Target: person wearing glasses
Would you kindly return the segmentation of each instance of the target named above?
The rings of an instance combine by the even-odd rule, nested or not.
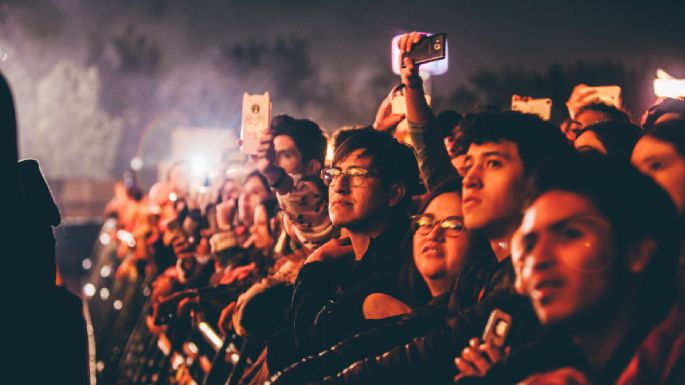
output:
[[[526,299],[516,295],[513,289],[514,275],[509,249],[510,238],[520,222],[528,177],[540,166],[575,153],[558,129],[535,116],[512,112],[490,112],[467,117],[462,123],[463,135],[461,143],[466,151],[462,170],[454,170],[441,138],[435,116],[426,102],[418,68],[409,58],[405,58],[405,67],[401,73],[411,137],[416,146],[423,179],[429,191],[434,191],[441,182],[459,186],[459,172],[463,178],[461,207],[466,228],[478,232],[488,239],[488,250],[469,261],[448,292],[409,314],[399,323],[382,325],[367,333],[359,333],[328,350],[317,366],[317,371],[298,369],[274,378],[278,384],[315,382],[314,375],[323,372],[333,378],[332,383],[428,383],[433,384],[451,382],[458,373],[454,360],[474,337],[480,337],[492,310],[498,306],[517,319],[509,334],[508,344],[525,344],[538,332],[538,324]],[[400,52],[408,52],[422,37],[413,33],[400,39]]]
[[[399,143],[389,135],[371,130],[360,130],[347,138],[335,149],[332,166],[322,169],[321,176],[328,188],[329,214],[333,225],[346,231],[348,237],[329,241],[308,256],[296,279],[292,303],[292,312],[296,345],[301,355],[312,354],[374,324],[378,319],[407,312],[399,278],[403,251],[401,246],[409,233],[409,221],[407,210],[412,196],[420,192],[422,188],[415,156],[411,148]]]
[[[465,228],[459,186],[449,185],[442,185],[435,189],[424,201],[418,214],[411,217],[413,261],[418,272],[426,283],[432,297],[437,297],[449,291],[454,282],[467,264],[480,255],[487,253],[488,244],[484,237]]]

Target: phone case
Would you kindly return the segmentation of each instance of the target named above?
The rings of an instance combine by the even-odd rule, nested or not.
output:
[[[241,130],[241,136],[242,144],[241,151],[247,155],[256,155],[259,144],[259,139],[261,134],[269,129],[271,110],[271,102],[269,92],[259,95],[250,95],[244,92],[243,99],[243,106]]]
[[[537,115],[544,120],[549,121],[551,117],[552,105],[552,100],[549,98],[532,99],[523,97],[518,97],[516,95],[512,96],[511,109],[513,111],[518,111],[524,113],[534,114]]]
[[[425,37],[416,45],[414,47],[411,52],[407,53],[405,56],[414,60],[415,64],[421,64],[438,60],[444,59],[446,55],[446,34],[444,33],[437,34]],[[404,67],[403,62],[400,66]]]
[[[620,97],[621,93],[621,88],[615,84],[611,86],[607,86],[589,87],[597,91],[595,95],[596,99],[601,102],[620,109],[621,107],[621,101]]]
[[[494,309],[490,315],[483,333],[482,340],[486,343],[490,343],[492,346],[500,348],[504,346],[508,334],[511,327],[512,317],[508,314],[498,309]]]

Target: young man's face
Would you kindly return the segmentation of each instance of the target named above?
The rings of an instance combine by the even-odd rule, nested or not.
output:
[[[518,153],[517,146],[512,142],[504,140],[500,142],[491,142],[480,144],[471,144],[468,150],[460,173],[464,178],[462,187],[463,193],[462,206],[466,228],[474,230],[483,230],[486,235],[491,235],[515,228],[520,218],[524,194],[524,165]]]
[[[334,165],[344,171],[354,167],[369,170],[361,185],[352,187],[349,176],[340,176],[329,185],[329,212],[331,220],[334,225],[344,227],[352,231],[365,227],[379,217],[385,215],[389,212],[389,195],[381,180],[377,175],[370,156],[363,155],[363,150],[359,149],[352,152]]]
[[[665,190],[666,190],[676,205],[679,215],[685,216],[685,159],[681,157],[676,149],[672,144],[649,136],[646,136],[640,139],[633,150],[632,157],[632,164],[642,172],[651,177]]]
[[[289,174],[302,174],[304,171],[304,166],[301,152],[297,147],[294,140],[290,136],[284,135],[279,135],[274,138],[274,147],[276,154],[276,165],[284,169]]]
[[[617,277],[616,256],[611,226],[588,199],[576,193],[555,190],[543,194],[526,210],[522,223],[514,236],[512,258],[517,276],[518,288],[529,296],[538,317],[543,325],[566,324],[573,326],[574,322],[584,324],[611,308],[611,304],[618,302],[616,295],[620,292],[620,281]]]

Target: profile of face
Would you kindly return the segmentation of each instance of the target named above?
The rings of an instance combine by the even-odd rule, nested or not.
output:
[[[648,136],[644,136],[638,141],[633,150],[631,161],[633,165],[643,173],[654,179],[669,195],[674,202],[681,218],[685,215],[685,160],[678,152],[673,144]]]
[[[304,165],[302,155],[295,142],[290,136],[284,135],[279,135],[273,138],[274,144],[274,148],[276,155],[276,165],[284,169],[289,174],[304,174]]]
[[[609,154],[606,148],[600,139],[595,132],[590,130],[587,130],[583,132],[575,139],[574,144],[575,149],[582,152],[587,151],[595,151],[601,154],[605,155]]]
[[[492,232],[499,232],[508,227],[515,226],[518,222],[524,198],[524,165],[518,153],[517,145],[512,142],[504,140],[500,142],[489,142],[481,144],[471,144],[464,159],[463,167],[458,170],[463,177],[462,188],[462,207],[466,227],[473,230],[483,230],[487,233]]]
[[[433,281],[440,281],[447,286],[457,278],[465,263],[470,249],[472,236],[470,232],[465,231],[463,224],[463,214],[461,208],[461,200],[459,194],[455,192],[446,192],[435,197],[427,206],[421,216],[417,216],[422,223],[414,220],[413,257],[417,269],[426,282]]]
[[[512,260],[517,277],[516,287],[519,292],[528,296],[542,325],[585,323],[618,301],[621,286],[615,266],[616,254],[612,229],[608,221],[594,206],[590,200],[576,193],[553,190],[543,194],[526,210],[521,224],[512,241]]]
[[[380,179],[374,166],[372,157],[364,154],[362,148],[353,151],[334,165],[344,171],[356,168],[369,171],[363,179],[357,176],[341,175],[331,181],[328,191],[329,195],[329,213],[331,221],[335,226],[346,228],[353,231],[361,229],[373,224],[378,218],[388,214],[391,206],[397,203],[392,199],[389,190]]]

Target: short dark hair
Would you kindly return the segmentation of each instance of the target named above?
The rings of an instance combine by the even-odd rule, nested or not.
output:
[[[528,207],[536,199],[548,191],[557,190],[576,193],[589,199],[603,216],[607,218],[612,228],[617,252],[621,253],[634,242],[651,237],[656,243],[656,251],[642,275],[641,286],[638,295],[643,314],[656,320],[664,316],[672,304],[677,292],[677,272],[680,247],[680,229],[675,207],[668,194],[649,177],[641,173],[629,164],[591,153],[581,153],[569,158],[564,162],[546,166],[538,170],[530,180],[530,195],[524,207]]]
[[[311,160],[318,160],[323,167],[324,164],[327,146],[327,140],[326,136],[319,126],[311,120],[303,119],[296,119],[287,115],[276,115],[271,122],[271,128],[274,137],[281,135],[291,137],[302,156],[302,161],[305,163]]]
[[[663,122],[656,125],[649,131],[647,131],[644,135],[672,144],[676,149],[680,156],[685,159],[685,119],[679,119],[670,121]]]
[[[642,128],[646,131],[651,130],[654,126],[656,121],[662,116],[669,113],[674,113],[679,115],[681,119],[685,117],[685,100],[670,98],[666,98],[660,102],[649,107],[642,118]]]
[[[559,128],[543,120],[535,115],[522,113],[514,111],[504,111],[470,115],[467,115],[461,124],[463,131],[463,135],[461,139],[464,150],[467,151],[471,144],[482,144],[492,142],[510,141],[516,144],[519,155],[524,165],[524,173],[528,174],[543,163],[563,158],[572,154],[573,150]]]
[[[333,150],[337,149],[341,143],[342,143],[348,138],[353,135],[360,132],[369,131],[374,131],[374,128],[371,126],[357,126],[351,125],[353,126],[347,126],[343,127],[336,131],[333,135]]]
[[[373,130],[361,129],[348,137],[335,148],[332,164],[337,163],[356,150],[362,150],[363,154],[372,158],[373,165],[378,173],[381,180],[385,185],[399,183],[405,185],[406,193],[398,208],[406,209],[413,195],[423,193],[424,188],[420,178],[417,160],[412,148],[399,142],[388,134]]]
[[[604,121],[586,127],[579,135],[579,136],[586,131],[591,131],[595,133],[606,149],[608,156],[619,161],[630,162],[632,150],[635,144],[643,131],[637,125],[623,121]]]
[[[442,112],[437,115],[437,122],[441,132],[443,138],[452,136],[453,131],[455,127],[459,124],[463,117],[457,111],[447,110]]]
[[[582,106],[576,111],[575,116],[577,116],[583,112],[588,111],[593,111],[601,113],[607,116],[609,118],[606,120],[629,122],[630,120],[628,116],[625,112],[620,110],[614,106],[601,102],[594,102]]]

